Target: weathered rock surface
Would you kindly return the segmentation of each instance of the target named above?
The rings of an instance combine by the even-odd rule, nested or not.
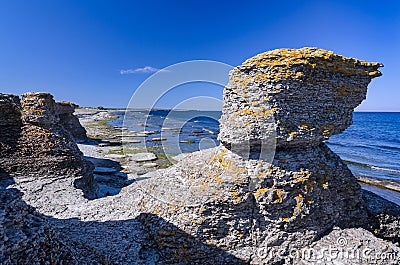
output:
[[[15,189],[6,189],[7,185],[6,180],[1,180],[0,186],[0,264],[77,264],[106,264],[110,261],[101,253],[96,251],[92,248],[81,244],[77,241],[74,242],[70,241],[68,236],[60,234],[51,224],[48,217],[42,215],[36,212],[34,208],[26,204],[22,199],[22,193]]]
[[[390,244],[383,240],[375,237],[372,233],[361,228],[355,229],[334,229],[329,235],[325,236],[320,240],[310,245],[310,247],[294,252],[294,256],[300,257],[292,261],[288,261],[294,264],[301,264],[305,265],[320,264],[332,265],[341,264],[345,265],[362,264],[371,264],[394,265],[399,264],[400,258],[400,248]]]
[[[153,161],[157,159],[157,156],[153,153],[139,153],[135,154],[128,154],[129,158],[137,162],[142,162]]]
[[[250,146],[256,145],[263,141],[269,141],[276,136],[276,144],[278,148],[317,145],[322,141],[327,139],[332,135],[344,131],[352,122],[352,111],[366,96],[367,86],[372,78],[382,75],[377,69],[383,65],[379,63],[371,63],[341,56],[325,50],[314,48],[304,48],[300,49],[279,49],[260,54],[246,61],[231,71],[229,84],[225,87],[223,113],[220,122],[220,130],[219,139],[226,145],[233,145],[237,148],[250,141]]]
[[[25,178],[31,176],[39,176],[42,178],[53,178],[61,176],[65,178],[69,178],[89,196],[92,192],[92,183],[93,177],[91,173],[92,165],[83,160],[82,155],[70,133],[60,124],[56,111],[57,105],[50,94],[46,93],[29,93],[22,95],[21,101],[15,96],[1,94],[1,108],[8,109],[8,113],[0,118],[3,125],[0,135],[1,149],[0,157],[2,171],[9,174],[17,172],[20,178]]]
[[[59,117],[61,125],[68,131],[69,131],[76,140],[83,141],[87,140],[86,130],[84,128],[80,123],[77,117],[73,115],[74,111],[77,106],[74,104],[70,102],[57,102],[56,105],[56,115]]]

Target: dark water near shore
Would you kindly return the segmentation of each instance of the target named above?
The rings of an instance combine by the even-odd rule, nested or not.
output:
[[[328,146],[346,162],[353,174],[381,179],[389,179],[400,181],[400,113],[367,113],[359,112],[353,114],[353,124],[343,134],[332,136],[327,142]],[[214,111],[184,111],[152,110],[150,113],[144,109],[143,111],[129,111],[125,118],[123,112],[115,113],[121,117],[110,124],[117,126],[125,126],[131,131],[155,131],[156,133],[143,138],[142,146],[163,148],[165,153],[174,155],[184,152],[191,152],[219,145],[217,138],[219,130],[218,120],[222,112]],[[161,137],[167,140],[158,142],[148,141],[156,137]]]

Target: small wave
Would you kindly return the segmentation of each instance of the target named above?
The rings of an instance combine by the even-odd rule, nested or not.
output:
[[[371,169],[376,170],[386,171],[391,172],[400,173],[400,170],[388,168],[384,168],[375,166],[371,166]]]
[[[364,168],[368,168],[374,170],[384,171],[391,172],[400,173],[400,170],[396,169],[380,167],[367,164],[353,161],[343,160],[343,162],[347,164],[356,166]]]
[[[203,130],[211,134],[215,134],[215,132],[207,128],[202,128]]]

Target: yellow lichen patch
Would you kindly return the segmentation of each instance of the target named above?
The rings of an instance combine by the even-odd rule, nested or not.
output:
[[[309,125],[305,123],[303,123],[298,127],[303,130],[308,130],[309,129]]]
[[[277,189],[274,195],[275,195],[274,198],[274,203],[281,203],[283,202],[283,198],[284,192],[282,189]]]
[[[268,191],[268,188],[261,188],[259,189],[255,192],[253,193],[255,197],[255,198],[259,198],[261,195],[262,194]]]
[[[236,70],[232,75],[230,80],[231,80],[232,85],[239,88],[246,88],[251,80],[251,77],[249,76],[244,77],[244,79]]]
[[[231,196],[235,199],[236,202],[238,202],[242,200],[243,199],[239,196],[240,194],[240,192],[236,190],[231,190],[233,191],[230,191]]]
[[[297,203],[296,202],[296,207],[301,207],[303,204],[304,198],[302,194],[297,194],[299,195],[295,196],[296,201]]]
[[[294,174],[294,178],[299,182],[304,183],[302,182],[308,181],[312,174],[310,172],[306,171],[301,171],[299,172]]]
[[[212,164],[217,161],[227,153],[227,150],[225,150],[219,153],[220,154],[213,155],[210,159],[209,163],[207,164]]]
[[[334,130],[334,125],[332,124],[329,124],[321,126],[321,134],[324,136],[330,136],[332,132],[333,128]]]
[[[260,172],[258,175],[258,179],[261,180],[263,180],[265,177],[266,179],[267,173],[265,172]]]
[[[305,66],[313,69],[318,67],[322,69],[327,69],[340,74],[351,75],[355,74],[374,77],[382,75],[376,68],[383,66],[381,63],[372,63],[342,56],[326,50],[314,48],[303,48],[301,49],[279,49],[260,54],[249,59],[242,64],[245,66],[255,66],[261,68],[267,68],[272,72],[275,68],[288,69],[292,69],[298,66]],[[285,73],[281,76],[286,76],[291,77],[291,73]],[[275,71],[279,74],[279,69]]]
[[[289,222],[289,218],[282,218],[283,223],[284,222],[288,222],[287,223]]]
[[[251,116],[257,118],[266,118],[270,116],[275,112],[277,111],[277,108],[272,108],[274,109],[264,109],[263,111],[260,109],[245,109],[239,110],[234,112],[234,115],[239,116]]]
[[[322,186],[324,189],[327,189],[329,185],[328,183],[323,183]]]

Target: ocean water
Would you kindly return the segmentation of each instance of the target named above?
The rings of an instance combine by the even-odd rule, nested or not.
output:
[[[333,136],[326,142],[330,148],[344,160],[354,175],[400,181],[400,113],[389,113],[355,112],[353,116],[353,124],[342,134]],[[142,146],[162,148],[165,153],[174,155],[184,152],[191,152],[215,146],[219,144],[217,137],[219,130],[218,120],[222,112],[214,111],[185,111],[153,110],[149,112],[145,110],[138,111],[120,112],[115,113],[121,117],[111,122],[111,125],[127,127],[130,131],[155,131],[156,133],[143,138]],[[167,140],[154,142],[150,140],[155,137],[161,137]]]
[[[353,124],[341,134],[332,136],[327,142],[328,146],[344,160],[354,175],[366,176],[376,178],[390,179],[400,181],[400,113],[357,112],[353,114]]]

